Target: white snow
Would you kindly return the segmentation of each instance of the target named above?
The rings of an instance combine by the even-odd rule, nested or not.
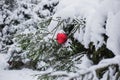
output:
[[[115,55],[120,55],[120,32],[119,34],[120,30],[119,32],[120,28],[120,20],[119,22],[120,18],[120,10],[117,14],[109,13],[107,23],[107,27],[106,31],[107,29],[107,34],[109,38],[108,37],[107,43],[107,47],[114,52]]]
[[[36,71],[31,70],[27,69],[23,69],[21,70],[1,70],[0,73],[0,80],[37,80],[37,77],[35,77],[35,74],[39,73]]]
[[[8,64],[6,63],[7,61],[7,55],[5,54],[1,54],[0,52],[0,70],[2,70],[8,67]]]
[[[30,69],[14,70],[7,70],[8,65],[7,62],[8,58],[7,60],[8,56],[9,55],[3,54],[0,53],[0,80],[37,80],[37,77],[34,76],[39,73],[38,71],[34,71]]]

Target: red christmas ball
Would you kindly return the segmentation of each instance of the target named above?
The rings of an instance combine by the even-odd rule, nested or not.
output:
[[[67,40],[67,35],[64,33],[59,33],[58,32],[57,37],[56,39],[59,44],[64,44]]]

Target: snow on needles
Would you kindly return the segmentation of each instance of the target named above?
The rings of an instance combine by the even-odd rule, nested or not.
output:
[[[55,18],[60,17],[62,19],[73,18],[71,19],[80,18],[85,18],[86,20],[85,33],[81,32],[76,32],[74,35],[75,38],[80,42],[81,42],[87,49],[90,42],[93,42],[96,48],[96,50],[102,46],[104,44],[106,44],[103,36],[104,34],[110,37],[107,42],[108,48],[112,51],[113,51],[115,55],[118,54],[119,54],[120,50],[118,49],[120,44],[117,44],[118,41],[119,43],[119,37],[118,32],[120,32],[115,30],[119,30],[117,26],[118,26],[120,22],[115,22],[120,20],[119,19],[120,14],[116,14],[120,11],[120,1],[118,0],[90,0],[92,1],[86,0],[70,0],[68,1],[64,0],[60,0],[58,5],[57,6],[55,10],[55,14],[53,15],[53,19],[57,19]],[[49,31],[52,31],[57,25],[57,21],[53,20],[52,20],[48,28]],[[113,13],[113,17],[116,16],[118,17],[118,18],[113,19],[111,20],[113,21],[109,20],[109,13]],[[114,32],[114,39],[117,39],[113,41],[115,42],[111,42],[112,35]],[[110,47],[110,43],[114,43],[114,46],[117,46],[113,48]],[[110,27],[112,27],[113,26],[111,25],[116,26],[115,29]],[[107,22],[107,27],[106,24],[106,20]],[[82,33],[82,36],[77,36],[80,35],[81,35]],[[114,24],[118,24],[116,25]],[[107,35],[106,33],[107,31]],[[110,29],[110,32],[109,30]],[[118,45],[115,45],[116,44]],[[114,49],[115,48],[117,49]],[[118,52],[115,52],[116,51]]]

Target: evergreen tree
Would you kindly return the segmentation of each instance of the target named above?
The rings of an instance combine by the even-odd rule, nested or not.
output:
[[[102,7],[98,8],[98,10],[94,10],[92,5],[89,8],[84,5],[85,8],[81,7],[80,3],[75,3],[75,5],[70,5],[72,1],[71,2],[67,2],[64,0],[59,1],[49,0],[43,0],[36,2],[37,0],[33,1],[29,0],[30,1],[21,1],[17,0],[16,5],[17,9],[13,10],[13,13],[17,15],[16,18],[12,18],[11,23],[10,25],[14,25],[14,27],[18,27],[16,29],[16,33],[14,36],[13,42],[14,44],[9,48],[8,52],[10,52],[11,56],[8,62],[10,66],[11,69],[17,68],[26,67],[39,70],[44,72],[44,73],[37,75],[39,80],[63,80],[61,79],[68,80],[118,80],[120,79],[120,75],[119,62],[120,61],[119,56],[116,49],[114,51],[113,47],[109,47],[108,45],[111,38],[114,38],[114,36],[110,34],[109,29],[110,31],[108,24],[109,26],[112,22],[111,18],[112,19],[116,19],[115,23],[117,24],[118,23],[116,17],[120,17],[119,10],[117,14],[118,7],[115,7],[116,11],[116,14],[112,14],[108,15],[107,11],[101,11]],[[117,40],[119,41],[119,36],[120,35],[115,32]],[[107,0],[104,1],[102,5],[107,4],[109,7]],[[76,8],[80,8],[80,10],[76,12]],[[63,16],[63,13],[67,13],[65,14]],[[66,2],[66,4],[63,3]],[[119,46],[116,47],[119,48]],[[64,6],[65,8],[62,7]],[[105,14],[103,13],[106,12]],[[113,62],[110,61],[112,60]]]

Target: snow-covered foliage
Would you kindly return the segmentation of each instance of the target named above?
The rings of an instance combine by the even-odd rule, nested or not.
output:
[[[2,2],[1,0],[0,9],[0,51],[3,53],[7,53],[12,56],[15,55],[17,57],[21,57],[20,54],[22,52],[20,48],[17,46],[20,46],[16,43],[15,38],[15,36],[18,34],[22,34],[22,33],[26,34],[31,33],[35,33],[38,28],[38,25],[40,21],[44,18],[48,18],[47,17],[52,15],[54,12],[54,5],[55,7],[58,1],[57,0],[53,1],[49,0],[3,0]]]
[[[20,60],[25,63],[22,64],[27,64],[27,60],[29,59],[34,61],[29,63],[36,69],[42,70],[46,70],[45,74],[40,74],[39,79],[60,80],[115,80],[119,80],[120,78],[120,36],[119,32],[120,24],[119,22],[120,18],[120,0],[68,0],[70,1],[64,0],[14,0],[8,4],[6,4],[6,0],[2,2],[0,14],[0,50],[7,49],[8,54],[14,59]],[[68,35],[68,39],[66,43],[62,45],[56,44],[56,36],[59,32],[63,32]],[[15,5],[9,5],[13,3]],[[6,46],[10,44],[12,46]],[[13,63],[8,63],[11,64]],[[50,73],[49,71],[50,68]]]
[[[105,34],[106,35],[113,36],[112,33],[110,35],[106,33],[108,29],[107,24],[112,23],[115,22],[117,23],[115,23],[116,25],[114,26],[118,26],[119,24],[114,20],[112,18],[113,22],[110,21],[109,23],[109,17],[111,17],[113,13],[113,16],[117,15],[119,16],[120,7],[119,9],[120,1],[118,0],[102,0],[104,1],[98,0],[90,0],[92,1],[84,0],[75,0],[77,1],[72,0],[68,1],[64,0],[61,0],[56,8],[56,11],[54,15],[53,14],[53,18],[61,17],[63,19],[73,18],[73,19],[77,18],[78,19],[85,18],[86,20],[85,19],[86,23],[85,32],[84,34],[83,31],[80,31],[78,34],[78,30],[74,35],[76,39],[82,43],[83,43],[83,44],[87,49],[90,42],[93,42],[96,48],[97,49],[103,45],[104,44],[105,44],[103,35]],[[53,20],[49,26],[50,27],[48,27],[50,31],[58,24],[55,23],[57,22]],[[109,29],[117,31],[115,32],[117,33],[116,34],[113,32],[115,35],[118,34],[117,32],[119,32],[114,29],[116,29],[119,30],[116,28],[112,28],[110,27]],[[112,42],[107,42],[108,44]],[[119,20],[119,17],[116,18]],[[114,51],[120,50],[116,48],[117,50]],[[116,52],[118,53],[113,53],[115,54],[120,53]],[[77,36],[79,35],[80,37]],[[110,30],[109,32],[111,32]],[[81,35],[82,33],[82,37]],[[115,37],[114,39],[116,39]],[[112,50],[113,52],[113,49]]]
[[[83,44],[85,48],[90,48],[89,46],[91,42],[92,42],[95,47],[95,49],[96,51],[104,45],[107,45],[107,48],[112,51],[115,56],[114,58],[108,59],[104,59],[100,61],[99,62],[97,65],[93,65],[93,64],[86,60],[85,61],[85,63],[84,62],[84,60],[81,60],[82,62],[79,66],[78,68],[80,68],[77,72],[78,74],[74,76],[72,76],[69,74],[65,72],[64,74],[64,72],[60,75],[65,75],[69,78],[66,79],[65,77],[65,80],[75,79],[94,80],[99,80],[100,78],[99,74],[104,74],[103,78],[100,79],[103,80],[107,80],[105,79],[112,80],[119,79],[118,75],[120,73],[115,71],[120,69],[115,67],[116,65],[119,66],[120,62],[119,58],[120,58],[119,48],[120,48],[119,36],[120,36],[119,32],[119,28],[120,24],[119,25],[120,15],[120,1],[118,0],[90,0],[92,1],[86,0],[70,0],[68,1],[64,0],[60,0],[58,5],[57,5],[55,14],[53,15],[53,19],[50,24],[48,27],[48,30],[51,31],[55,28],[58,24],[54,19],[59,18],[63,20],[68,19],[76,19],[81,20],[81,19],[85,20],[85,27],[81,27],[81,26],[76,29],[78,29],[74,34],[74,38],[78,40],[81,44]],[[61,27],[57,30],[55,35],[61,30],[63,29],[62,24]],[[104,70],[106,67],[108,71],[107,71],[104,73],[102,73],[102,68]],[[104,53],[109,55],[109,52]],[[89,63],[91,65],[89,66],[88,66]],[[87,64],[87,65],[82,65],[85,64]],[[88,57],[84,58],[86,59]],[[82,75],[81,77],[79,76]],[[67,25],[66,27],[68,27]],[[113,67],[114,65],[114,69]],[[99,72],[100,70],[101,72]],[[52,75],[51,73],[50,75]],[[99,75],[99,79],[98,77]],[[54,76],[54,73],[53,74]],[[57,77],[57,74],[56,75]],[[87,75],[84,75],[85,74]]]
[[[54,2],[50,0],[41,0],[43,1],[39,0],[3,0],[2,2],[1,0],[0,7],[0,37],[1,35],[0,41],[1,45],[0,43],[0,50],[4,50],[5,46],[13,43],[12,38],[13,37],[9,37],[12,35],[17,32],[18,33],[24,33],[35,32],[35,31],[37,27],[38,22],[40,22],[41,18],[46,18],[44,17],[50,16],[54,13],[53,8],[57,3],[57,1],[54,1]]]

